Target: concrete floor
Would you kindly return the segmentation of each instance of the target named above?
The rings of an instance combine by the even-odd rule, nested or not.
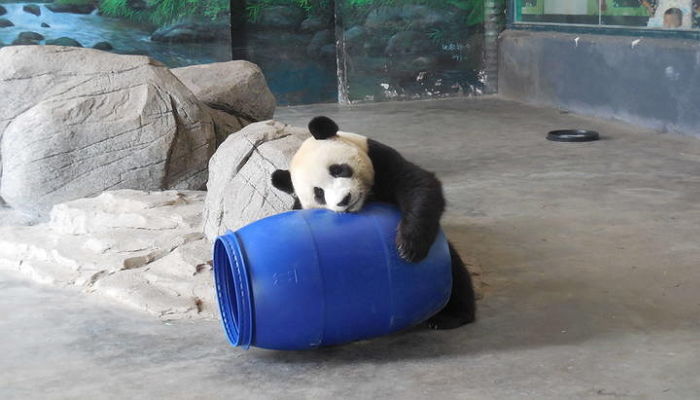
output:
[[[480,263],[487,284],[477,323],[457,330],[436,332],[419,329],[360,343],[308,352],[245,351],[229,347],[218,323],[162,323],[79,293],[39,287],[10,276],[0,279],[0,399],[40,398],[225,399],[489,399],[700,399],[700,140],[656,134],[622,124],[592,119],[492,98],[483,98],[339,107],[331,105],[279,109],[277,119],[302,126],[317,113],[336,117],[342,129],[363,133],[395,147],[411,159],[436,172],[444,182],[449,205],[444,227],[461,252]],[[543,139],[548,130],[570,127],[599,129],[605,140],[583,144],[553,143]]]

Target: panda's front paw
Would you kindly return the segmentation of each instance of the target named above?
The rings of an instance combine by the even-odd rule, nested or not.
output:
[[[397,235],[396,242],[398,253],[400,257],[409,262],[418,262],[424,259],[428,255],[432,242],[424,235],[417,231],[410,228],[406,228],[405,225],[401,224]]]

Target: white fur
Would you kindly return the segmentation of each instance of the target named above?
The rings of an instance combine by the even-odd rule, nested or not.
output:
[[[317,140],[311,137],[303,143],[291,161],[290,170],[293,186],[303,208],[325,208],[338,212],[353,212],[361,209],[374,182],[374,169],[368,154],[367,138],[353,133],[338,132],[338,136],[323,140]],[[336,178],[330,175],[329,167],[334,164],[348,164],[353,170],[353,176],[348,178]],[[317,203],[314,196],[314,187],[322,188],[325,193],[326,205]],[[346,206],[337,206],[347,194],[351,195],[350,203]]]

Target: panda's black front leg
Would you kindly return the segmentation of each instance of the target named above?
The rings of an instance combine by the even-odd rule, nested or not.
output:
[[[399,225],[396,240],[397,249],[400,256],[404,259],[410,262],[418,262],[422,260],[427,256],[432,245],[437,235],[439,224],[428,221],[416,221],[409,217],[403,217]]]
[[[410,262],[418,262],[426,257],[436,237],[439,230],[440,219],[445,206],[445,202],[440,181],[433,174],[407,162],[406,166],[399,175],[400,179],[396,180],[395,197],[402,214],[402,218],[398,228],[396,242],[398,251],[400,256]]]

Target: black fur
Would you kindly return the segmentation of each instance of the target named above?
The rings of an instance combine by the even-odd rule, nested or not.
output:
[[[352,168],[348,164],[342,163],[344,164],[334,164],[329,167],[329,172],[332,177],[339,178],[348,178],[352,177],[354,172]]]
[[[315,139],[319,140],[323,140],[327,139],[336,135],[339,129],[338,125],[331,119],[327,117],[323,116],[318,116],[311,120],[308,126],[309,130]]]
[[[411,262],[418,262],[426,257],[439,229],[439,221],[445,207],[445,202],[440,181],[431,173],[406,160],[395,149],[368,138],[368,153],[375,170],[375,181],[372,191],[374,199],[385,202],[396,204],[402,212],[402,217],[397,238],[397,247],[401,256]]]
[[[290,170],[275,170],[272,175],[272,183],[274,187],[286,193],[290,194],[294,194],[294,190],[291,178]]]
[[[321,205],[326,205],[325,194],[324,190],[323,189],[318,187],[314,187],[314,197],[317,203]]]
[[[368,138],[368,153],[375,171],[375,181],[369,200],[377,200],[397,205],[401,211],[402,217],[396,239],[397,248],[401,257],[411,262],[418,262],[426,257],[439,231],[440,219],[445,207],[445,202],[441,184],[435,175],[406,160],[395,149]],[[437,314],[427,321],[427,325],[434,329],[451,329],[475,321],[475,297],[470,275],[456,250],[449,243],[453,283],[451,296],[446,306]],[[325,139],[335,135],[338,130],[337,124],[326,117],[315,117],[308,126],[315,139]],[[277,170],[272,175],[273,186],[292,195],[294,192],[289,171]],[[293,209],[302,208],[297,197]],[[332,168],[329,173],[333,174]]]
[[[395,149],[368,138],[368,152],[375,170],[375,181],[372,191],[373,199],[395,204],[401,209],[402,217],[398,230],[396,242],[399,254],[408,261],[417,262],[426,257],[439,229],[439,221],[445,207],[445,202],[441,184],[435,175],[406,160]],[[474,321],[476,308],[474,291],[470,275],[459,255],[451,243],[449,244],[453,282],[452,293],[447,305],[437,314],[426,322],[431,329],[451,329]]]
[[[337,205],[337,206],[342,207],[347,206],[350,204],[351,198],[351,194],[347,194]]]
[[[432,329],[452,329],[473,322],[476,316],[475,294],[473,289],[473,285],[470,274],[453,245],[448,242],[451,257],[452,279],[452,294],[447,304],[439,313],[432,317],[426,322],[428,327]]]

